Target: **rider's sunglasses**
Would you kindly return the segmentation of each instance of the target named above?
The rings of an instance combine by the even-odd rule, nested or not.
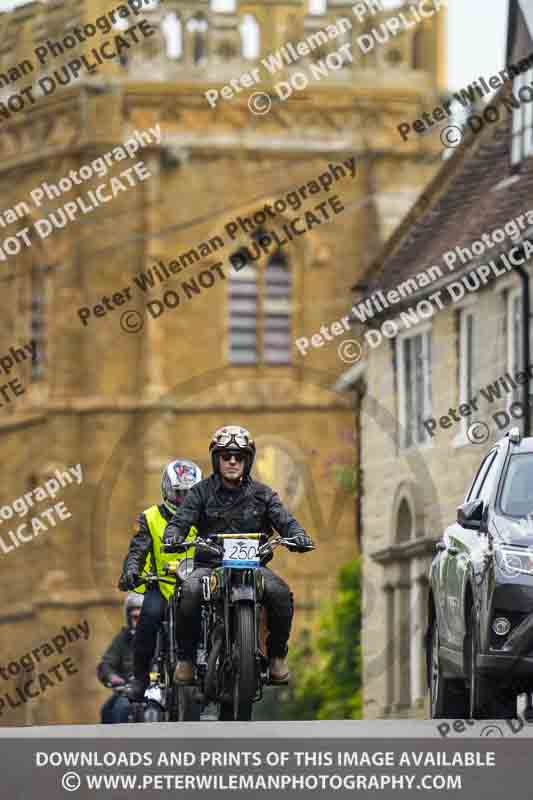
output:
[[[238,463],[242,463],[244,461],[245,455],[241,453],[230,452],[232,453],[221,453],[221,459],[225,462],[230,462],[234,458]]]

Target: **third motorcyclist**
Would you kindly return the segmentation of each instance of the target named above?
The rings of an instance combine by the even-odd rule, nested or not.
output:
[[[105,652],[97,668],[97,677],[105,686],[112,689],[127,684],[133,674],[133,644],[137,625],[139,620],[144,599],[144,595],[140,593],[129,592],[124,603],[124,607],[126,626],[121,629]],[[130,704],[128,698],[114,693],[107,701],[101,709],[101,722],[105,724],[128,722]]]
[[[264,533],[269,536],[275,529],[283,538],[292,537],[295,551],[303,552],[314,545],[296,520],[282,504],[278,495],[269,487],[252,479],[250,475],[255,456],[255,444],[249,432],[240,426],[229,425],[216,431],[209,446],[213,471],[213,475],[195,485],[166,528],[164,536],[165,544],[174,545],[184,541],[191,526],[196,526],[199,538],[218,533]],[[269,568],[261,566],[265,589],[264,604],[267,612],[269,633],[268,648],[271,682],[285,682],[288,678],[287,655],[293,612],[292,594],[287,584]],[[184,683],[191,682],[193,675],[192,656],[199,633],[202,592],[202,577],[209,574],[217,561],[216,557],[196,549],[193,572],[183,584],[181,601],[177,613],[177,624],[183,656],[176,665],[175,680]]]

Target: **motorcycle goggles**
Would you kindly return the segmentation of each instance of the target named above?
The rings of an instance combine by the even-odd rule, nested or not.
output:
[[[249,439],[247,435],[236,433],[221,433],[216,438],[216,447],[228,447],[233,443],[238,448],[245,448],[249,447]]]

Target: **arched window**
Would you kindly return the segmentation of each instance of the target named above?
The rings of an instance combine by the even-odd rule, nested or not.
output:
[[[245,263],[241,268],[237,269],[232,266],[229,272],[229,357],[230,363],[236,365],[255,364],[257,360],[257,301],[256,268],[249,263]]]
[[[384,566],[380,611],[385,617],[385,628],[383,634],[385,661],[385,705],[383,712],[386,718],[410,717],[418,713],[422,708],[427,687],[427,678],[424,639],[427,623],[428,593],[428,577],[429,567],[434,551],[434,536],[425,532],[424,510],[425,496],[420,485],[412,481],[404,481],[398,485],[393,499],[388,542],[384,548],[371,554],[371,559]]]
[[[204,14],[199,13],[188,20],[186,28],[188,34],[192,39],[192,59],[196,65],[205,59],[207,54],[207,37],[208,23]]]
[[[412,538],[413,532],[413,517],[407,500],[404,498],[401,502],[398,510],[397,521],[397,542],[400,543],[408,542]]]
[[[261,51],[260,32],[260,27],[255,17],[249,13],[244,16],[240,26],[241,44],[241,48],[243,57],[248,60],[254,60],[258,59]]]
[[[180,59],[183,53],[183,32],[181,20],[176,13],[172,12],[165,16],[162,23],[162,29],[166,45],[166,52],[168,57],[174,59]]]
[[[290,364],[291,350],[291,278],[285,255],[280,250],[272,256],[267,265],[265,276],[265,292],[263,312],[263,334],[264,362],[270,364]]]
[[[271,365],[283,365],[291,363],[291,277],[285,255],[279,250],[267,259],[258,242],[267,235],[259,228],[252,236],[253,242],[239,251],[240,258],[233,258],[238,267],[230,269],[229,280],[229,346],[230,364],[254,364],[260,362]]]

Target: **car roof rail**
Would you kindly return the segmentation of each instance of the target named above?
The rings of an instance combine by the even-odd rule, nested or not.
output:
[[[520,444],[521,439],[521,435],[520,430],[516,425],[508,431],[505,435],[513,444]]]

